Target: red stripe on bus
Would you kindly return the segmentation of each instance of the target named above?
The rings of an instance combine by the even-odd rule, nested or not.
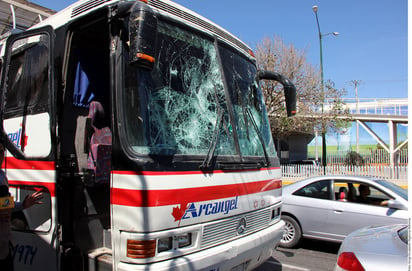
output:
[[[17,159],[14,157],[6,157],[4,162],[3,163],[2,168],[15,169],[22,169],[43,170],[55,170],[55,162],[53,161],[44,161],[24,160]]]
[[[262,192],[274,190],[281,188],[282,184],[281,180],[268,180],[264,181],[261,181],[249,183],[235,184],[215,186],[177,189],[159,190],[137,190],[131,189],[111,188],[111,204],[135,207],[152,207],[173,205],[185,202],[193,202],[206,201],[252,194]]]
[[[50,193],[51,197],[55,197],[56,195],[56,187],[55,183],[49,182],[41,182],[27,181],[23,181],[9,180],[8,182],[10,186],[14,186],[12,185],[19,186],[28,186],[41,187],[45,187]]]
[[[254,172],[265,171],[278,170],[281,168],[279,167],[271,167],[273,168],[251,169],[246,169],[228,170],[224,170],[202,171],[150,171],[130,171],[116,170],[112,171],[113,174],[124,175],[143,175],[150,176],[171,175],[187,175],[200,174],[221,173],[226,173],[247,172]]]

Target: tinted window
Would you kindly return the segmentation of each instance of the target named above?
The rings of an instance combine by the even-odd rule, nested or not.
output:
[[[324,180],[316,182],[315,182],[308,185],[298,190],[294,193],[294,195],[307,197],[323,199],[329,199],[329,193],[330,181],[328,180]]]
[[[359,203],[364,204],[379,205],[383,202],[390,199],[390,196],[383,192],[377,188],[366,184],[356,183],[349,181],[334,181],[334,191],[335,199],[341,201],[345,201]]]
[[[12,52],[8,76],[5,104],[5,116],[13,114],[20,115],[29,113],[33,114],[47,111],[48,97],[49,47],[48,35],[40,35],[20,40],[13,44]]]
[[[381,180],[375,180],[376,182],[377,183],[391,190],[403,198],[403,199],[408,200],[408,191],[405,189],[387,181]]]
[[[4,113],[3,124],[4,130],[10,140],[17,148],[10,150],[14,154],[18,150],[27,158],[49,157],[51,150],[51,136],[50,129],[51,121],[49,104],[50,68],[50,38],[48,34],[38,34],[28,37],[23,37],[12,42],[7,49],[7,54],[9,62],[4,66],[8,68],[5,84],[4,103]]]

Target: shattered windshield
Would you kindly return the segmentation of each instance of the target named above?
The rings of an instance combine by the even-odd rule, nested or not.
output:
[[[237,134],[239,142],[241,154],[244,156],[263,156],[265,151],[270,156],[275,156],[275,150],[271,133],[265,105],[262,93],[255,79],[256,71],[256,67],[246,59],[233,51],[221,46],[220,53],[222,60],[224,73],[229,90],[231,102],[233,106]]]
[[[225,68],[225,74],[229,74],[233,68],[241,70],[247,66],[248,71],[234,71],[237,75],[231,77],[230,87],[241,99],[236,100],[235,112],[236,128],[233,127],[234,122],[230,120],[230,114],[224,87],[224,78],[217,51],[218,47],[214,40],[163,22],[159,22],[156,47],[155,64],[153,70],[147,70],[131,65],[125,60],[124,115],[126,136],[130,145],[134,151],[141,154],[160,155],[173,155],[177,154],[196,155],[207,155],[213,148],[212,155],[239,155],[235,132],[241,134],[240,138],[243,155],[263,155],[263,147],[256,135],[258,132],[264,134],[266,147],[270,146],[271,141],[267,138],[270,133],[262,106],[262,98],[258,93],[256,86],[252,84],[256,71],[252,64],[236,63],[243,60],[238,56],[234,58],[226,54],[223,63],[227,61],[230,67]],[[246,119],[242,109],[246,106],[250,116]],[[252,116],[257,125],[258,130],[250,126]],[[238,81],[239,89],[234,88],[233,81]],[[123,54],[126,59],[129,54]],[[272,156],[274,151],[269,152]]]

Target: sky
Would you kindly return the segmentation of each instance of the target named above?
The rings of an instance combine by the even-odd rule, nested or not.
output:
[[[333,32],[339,32],[339,36],[327,35],[322,38],[323,63],[325,80],[332,80],[337,88],[347,90],[346,98],[355,98],[355,91],[351,80],[361,80],[358,90],[358,98],[408,98],[408,0],[402,0],[291,0],[263,0],[250,2],[235,0],[176,0],[176,2],[196,12],[218,24],[241,39],[253,48],[266,37],[272,38],[276,36],[282,38],[286,44],[292,44],[297,48],[306,52],[308,62],[319,68],[320,59],[319,38],[315,15],[312,9],[312,5],[317,5],[320,28],[323,35]],[[58,11],[75,2],[71,0],[34,0],[32,2]]]

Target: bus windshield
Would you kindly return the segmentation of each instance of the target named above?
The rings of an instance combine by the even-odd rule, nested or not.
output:
[[[124,73],[125,77],[123,103],[126,137],[129,144],[136,153],[145,155],[207,155],[213,148],[213,155],[263,156],[265,152],[274,157],[275,152],[262,93],[255,81],[256,68],[247,58],[210,38],[164,22],[159,22],[157,34],[156,61],[153,69],[149,70],[128,64],[128,54],[124,54]]]

